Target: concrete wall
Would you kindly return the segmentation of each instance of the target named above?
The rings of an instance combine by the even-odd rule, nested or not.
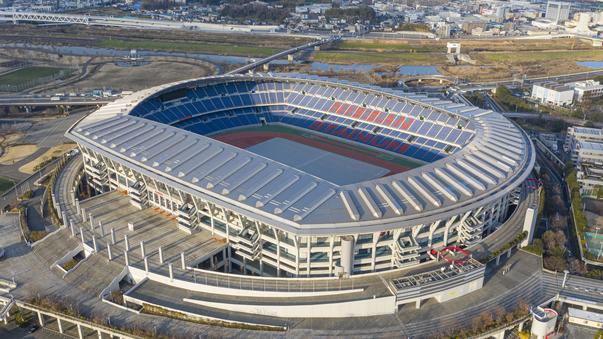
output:
[[[244,313],[271,316],[278,317],[301,318],[331,318],[360,317],[389,314],[393,314],[396,310],[396,301],[394,296],[335,303],[319,304],[321,303],[298,305],[285,305],[263,304],[262,305],[221,303],[185,298],[183,301],[203,306]]]
[[[526,246],[532,243],[535,227],[537,220],[538,210],[538,206],[532,206],[527,209],[526,212],[524,221],[523,230],[528,232],[528,236],[522,241],[521,246],[522,247]]]
[[[484,279],[482,276],[482,278],[470,282],[441,292],[435,295],[435,298],[439,303],[451,300],[462,296],[480,289],[483,285]]]
[[[100,299],[102,299],[106,296],[107,296],[112,292],[118,290],[119,290],[119,283],[125,276],[129,274],[129,270],[125,265],[123,269],[117,276],[115,276],[109,285],[103,289],[99,295]]]
[[[570,316],[568,319],[569,323],[590,327],[594,328],[603,329],[603,323],[596,321],[575,317]]]
[[[257,297],[275,297],[279,298],[304,297],[315,297],[331,295],[336,295],[363,292],[362,288],[356,289],[342,290],[320,291],[315,292],[307,291],[271,291],[255,290],[221,287],[209,285],[176,279],[171,282],[169,276],[165,276],[151,272],[147,273],[142,269],[131,266],[129,266],[130,273],[135,282],[141,281],[145,278],[167,285],[187,290],[212,294],[234,296]],[[233,277],[233,282],[236,281],[236,277]],[[199,282],[203,279],[199,277]],[[258,289],[261,287],[258,283]]]

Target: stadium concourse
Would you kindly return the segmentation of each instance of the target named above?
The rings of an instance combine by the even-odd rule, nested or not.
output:
[[[83,179],[96,195],[90,202],[78,202],[79,190],[71,198],[77,210],[63,219],[96,219],[88,204],[104,206],[103,217],[113,221],[109,200],[143,211],[156,210],[173,218],[183,237],[189,236],[197,249],[212,248],[212,253],[195,253],[195,261],[182,253],[180,268],[151,265],[141,242],[141,256],[124,260],[131,276],[139,281],[146,278],[178,288],[203,290],[186,275],[188,270],[225,282],[214,287],[217,294],[237,296],[231,284],[243,274],[274,283],[275,290],[245,294],[251,297],[321,298],[332,302],[314,309],[326,317],[364,316],[392,312],[396,305],[432,298],[443,301],[475,291],[483,285],[484,266],[468,256],[448,268],[437,253],[443,249],[477,247],[486,242],[509,241],[522,230],[504,226],[506,221],[527,196],[521,189],[535,162],[534,148],[526,134],[498,113],[434,98],[387,89],[294,74],[257,74],[216,76],[164,85],[138,92],[99,109],[70,128],[65,135],[77,142],[82,154]],[[130,232],[139,239],[155,239],[152,228],[128,226],[121,220],[120,236]],[[241,313],[280,314],[278,305],[260,307],[251,303],[237,307]],[[313,287],[312,292],[302,289],[294,297],[277,286],[279,281]],[[402,271],[416,272],[417,285],[398,283]],[[317,301],[288,300],[300,303],[282,313],[294,317],[303,305]],[[233,308],[206,299],[204,305],[211,308]],[[333,290],[337,282],[348,281],[342,291]],[[492,234],[506,234],[498,240],[488,237]],[[91,220],[92,234],[98,233]],[[376,290],[371,300],[366,295]]]

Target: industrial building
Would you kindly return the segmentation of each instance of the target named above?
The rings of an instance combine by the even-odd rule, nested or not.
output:
[[[541,84],[534,84],[532,89],[532,93],[531,95],[532,99],[539,101],[540,103],[559,106],[568,106],[573,103],[574,95],[574,90],[568,86],[560,84],[553,82],[549,82]]]

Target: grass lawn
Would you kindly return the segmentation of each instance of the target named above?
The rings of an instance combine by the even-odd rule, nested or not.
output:
[[[0,176],[0,194],[3,193],[9,189],[14,185],[14,182],[11,180],[7,178],[3,177]]]
[[[418,52],[445,52],[446,48],[444,43],[411,43],[404,41],[380,40],[368,40],[343,40],[337,47],[341,50],[374,50],[376,51],[381,50],[405,52],[409,52],[413,51]]]
[[[461,49],[463,53],[476,52],[507,52],[514,53],[518,51],[571,51],[576,50],[580,51],[595,50],[591,45],[583,41],[576,39],[534,40],[515,40],[495,39],[493,40],[463,40]],[[341,41],[337,45],[337,49],[342,50],[384,51],[415,52],[419,52],[446,53],[446,41],[428,40],[386,39],[354,39]]]
[[[315,54],[314,61],[338,64],[374,64],[397,65],[437,65],[445,62],[445,54],[419,53],[390,53],[368,52],[347,52],[321,51]]]
[[[18,85],[41,78],[57,75],[62,71],[65,71],[66,69],[51,67],[37,66],[33,66],[20,69],[10,73],[0,76],[0,85],[10,85],[14,86]]]
[[[102,47],[118,49],[140,49],[155,50],[204,53],[211,54],[258,57],[262,57],[272,55],[281,51],[281,49],[268,47],[256,46],[243,46],[227,44],[205,43],[176,42],[152,40],[133,40],[103,39],[100,44]]]
[[[522,64],[556,61],[565,61],[569,62],[593,60],[596,61],[603,60],[603,51],[599,50],[587,50],[569,51],[541,51],[536,53],[534,52],[505,52],[483,53],[477,54],[477,58],[487,63],[499,63]]]

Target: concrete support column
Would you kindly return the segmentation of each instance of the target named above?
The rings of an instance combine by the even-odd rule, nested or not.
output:
[[[128,251],[126,250],[124,250],[124,254],[125,264],[127,266],[129,266],[129,260]]]
[[[102,332],[99,330],[97,330],[98,336],[99,339],[102,339]]]
[[[108,257],[109,261],[112,261],[112,254],[111,247],[110,243],[107,243],[107,247]]]
[[[45,325],[44,319],[44,315],[40,312],[38,311],[37,313],[39,325],[42,327],[46,326]]]
[[[148,257],[145,256],[144,259],[144,266],[146,274],[148,275],[149,271]]]
[[[184,252],[181,252],[181,266],[183,270],[186,270],[185,256]]]
[[[419,299],[420,300],[416,300],[416,304],[415,305],[416,309],[420,309],[421,305],[421,300]]]
[[[57,322],[60,335],[61,334],[65,333],[64,332],[61,319],[57,318]]]
[[[507,258],[510,258],[512,250],[512,248],[508,250],[507,253]]]
[[[169,272],[170,281],[173,281],[173,265],[171,262],[168,264]]]
[[[498,255],[496,258],[496,263],[494,263],[498,266],[500,262],[500,259],[501,255]]]
[[[341,238],[341,265],[343,269],[345,275],[350,276],[353,274],[354,262],[354,243],[355,241],[353,236],[345,236]]]
[[[53,205],[54,205],[58,215],[60,216],[62,211],[61,210],[60,204],[55,203],[57,199],[53,198]]]
[[[128,234],[124,235],[125,250],[128,251],[130,250],[129,246],[128,235],[126,235]]]
[[[72,237],[75,237],[76,235],[74,223],[73,219],[70,219],[70,229]]]
[[[87,221],[87,217],[85,208],[83,207],[81,207],[82,222],[86,222]]]
[[[90,230],[93,232],[94,232],[94,218],[92,214],[90,214],[89,217]]]
[[[81,208],[79,202],[80,201],[76,199],[75,204],[77,214],[80,215],[81,213]]]
[[[228,273],[231,273],[232,271],[232,263],[231,259],[232,255],[231,251],[231,247],[230,246],[227,248],[228,258]]]
[[[163,253],[161,245],[158,249],[159,261],[160,264],[162,265],[164,262],[163,257]]]
[[[112,227],[110,231],[111,237],[111,242],[114,246],[116,242],[115,233],[115,232],[113,228]]]
[[[83,229],[84,228],[80,227],[80,234],[81,238],[82,246],[85,244],[84,233],[83,234]]]
[[[92,239],[94,251],[96,253],[98,253],[98,250],[96,238],[95,234],[92,234]]]
[[[307,240],[307,247],[306,245],[307,251],[307,261],[306,259],[307,268],[306,273],[307,277],[310,277],[311,263],[311,244],[310,237],[308,237]]]
[[[63,211],[62,214],[62,219],[63,225],[64,227],[68,227],[69,225],[68,218],[67,220],[67,215],[65,211]]]
[[[83,339],[84,338],[82,329],[80,324],[77,324],[77,330],[79,339]]]
[[[99,219],[98,223],[100,231],[101,238],[102,237],[106,236],[105,235],[105,233],[104,226],[100,220]]]
[[[144,241],[141,240],[140,243],[140,247],[141,255],[143,258],[146,257],[144,242]]]

